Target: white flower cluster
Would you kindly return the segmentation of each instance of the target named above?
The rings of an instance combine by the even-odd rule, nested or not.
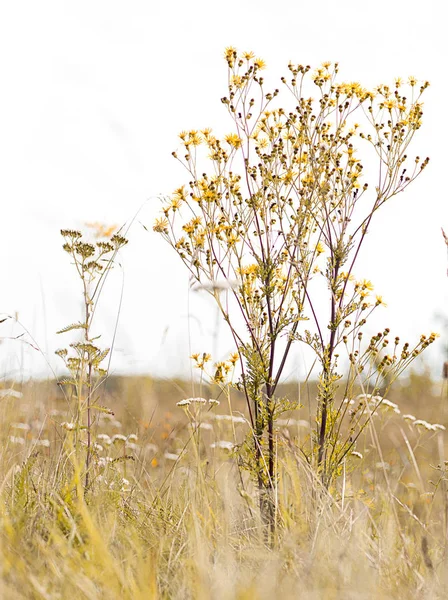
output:
[[[204,405],[208,403],[210,405],[215,406],[219,405],[219,401],[215,399],[209,399],[208,402],[205,398],[199,397],[191,397],[193,398],[184,399],[178,402],[177,401],[177,406],[182,407],[186,407],[190,405],[191,404],[195,404]]]
[[[443,431],[447,428],[441,424],[435,423],[437,424],[431,424],[428,422],[424,420],[419,419],[413,421],[413,425],[416,427],[421,427],[427,430],[432,431]]]
[[[211,448],[216,448],[223,449],[229,451],[230,451],[234,448],[234,444],[230,441],[220,440],[216,442],[215,442],[210,445]]]
[[[213,418],[218,421],[226,421],[231,422],[235,424],[240,423],[245,423],[247,422],[245,418],[241,416],[227,415],[214,415]]]

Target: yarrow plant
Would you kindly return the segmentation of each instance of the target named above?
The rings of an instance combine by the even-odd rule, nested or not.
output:
[[[89,487],[89,470],[91,461],[92,441],[93,410],[109,412],[107,408],[97,404],[95,393],[98,387],[107,375],[107,369],[103,368],[102,363],[109,353],[109,348],[101,348],[96,344],[99,337],[92,334],[92,326],[99,296],[106,277],[113,266],[119,249],[128,243],[126,239],[117,232],[106,241],[98,241],[94,244],[83,240],[81,232],[72,230],[60,230],[64,240],[63,248],[71,257],[81,283],[84,312],[82,320],[71,324],[58,331],[59,334],[75,331],[81,331],[81,339],[70,344],[68,348],[57,349],[56,354],[62,358],[70,375],[59,379],[59,385],[67,387],[75,401],[73,421],[60,424],[64,429],[74,433],[77,459],[80,454],[83,430],[87,432],[86,445],[87,450],[85,464],[86,469],[85,486]]]
[[[336,393],[343,377],[338,362],[342,352],[348,359],[344,398],[358,394],[360,389],[375,395],[385,380],[389,385],[436,336],[423,337],[413,348],[397,339],[390,343],[388,328],[364,343],[363,329],[371,313],[384,302],[380,296],[372,297],[372,282],[354,277],[354,267],[377,210],[414,181],[428,164],[428,159],[409,158],[407,152],[412,139],[422,123],[422,95],[429,84],[410,77],[406,84],[399,78],[392,86],[382,84],[370,91],[357,82],[337,82],[338,64],[325,63],[313,71],[309,66],[289,64],[289,76],[280,78],[290,103],[279,105],[280,89],[266,90],[261,72],[266,64],[251,52],[239,53],[231,46],[224,51],[228,69],[228,95],[221,100],[233,122],[233,130],[219,140],[210,129],[184,131],[180,135],[183,153],[172,153],[188,170],[190,181],[169,197],[153,227],[175,249],[195,280],[213,297],[235,340],[241,374],[237,387],[245,393],[252,430],[252,453],[247,460],[258,484],[262,513],[272,525],[275,510],[276,454],[275,419],[292,405],[275,394],[293,344],[301,343],[311,347],[319,365],[319,386],[314,443],[306,460],[317,469],[325,487],[334,479],[345,456],[354,450],[354,441],[372,416],[366,405],[350,416],[346,404],[336,405]],[[362,162],[376,163],[373,187],[369,183]],[[350,419],[348,436],[342,438],[341,425],[345,418]]]

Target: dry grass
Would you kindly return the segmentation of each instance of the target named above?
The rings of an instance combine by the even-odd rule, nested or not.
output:
[[[213,412],[203,409],[197,419],[204,424],[194,434],[177,402],[191,393],[186,382],[159,382],[143,378],[110,379],[106,400],[116,414],[101,419],[95,433],[98,449],[93,466],[91,491],[83,494],[81,470],[70,450],[70,431],[64,441],[59,424],[65,419],[66,406],[53,382],[31,382],[22,388],[23,397],[4,396],[1,400],[1,503],[2,559],[1,598],[7,599],[124,598],[132,599],[165,598],[187,599],[342,598],[445,598],[448,590],[445,564],[447,519],[446,484],[438,465],[444,463],[445,433],[412,425],[402,414],[414,413],[416,417],[444,424],[443,392],[425,376],[414,376],[390,398],[400,404],[401,415],[383,410],[357,448],[364,458],[349,457],[338,482],[329,492],[323,490],[299,453],[300,444],[307,444],[307,409],[298,410],[290,424],[280,424],[278,440],[277,530],[275,539],[268,544],[258,514],[256,493],[247,474],[238,468],[238,460],[230,451],[215,446],[218,441],[242,441],[247,425],[213,417]],[[240,398],[234,397],[234,413],[243,409]],[[229,407],[219,406],[218,413],[225,414]],[[297,395],[297,386],[284,392]],[[106,438],[119,434],[109,446]]]

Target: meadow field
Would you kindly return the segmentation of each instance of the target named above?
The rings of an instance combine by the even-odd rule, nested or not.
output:
[[[378,329],[370,315],[386,303],[363,273],[358,259],[368,247],[367,237],[385,203],[394,202],[425,171],[429,161],[409,149],[423,122],[423,97],[430,83],[412,76],[368,89],[358,82],[339,81],[339,63],[323,62],[318,67],[289,63],[277,89],[264,82],[265,59],[229,46],[223,51],[227,69],[227,95],[220,99],[233,130],[219,138],[209,128],[182,130],[173,157],[185,167],[187,181],[162,200],[160,213],[146,233],[159,236],[183,265],[190,289],[208,295],[231,342],[230,355],[212,357],[205,348],[192,354],[192,380],[159,379],[134,375],[112,376],[115,333],[120,326],[118,314],[114,332],[100,332],[96,317],[105,307],[99,297],[109,292],[105,281],[123,267],[137,217],[120,228],[94,224],[88,232],[63,228],[61,244],[77,286],[80,310],[59,330],[61,375],[47,380],[12,378],[6,371],[0,381],[0,456],[1,598],[8,600],[122,599],[127,600],[439,599],[448,598],[447,539],[448,397],[447,376],[437,379],[422,367],[421,354],[441,335],[427,331],[409,342],[387,327]],[[398,276],[403,257],[399,226],[385,266]],[[290,382],[287,364],[306,353],[307,376]],[[411,285],[403,280],[396,291],[405,312]],[[151,293],[170,295],[168,272]],[[125,266],[147,278],[143,257]],[[33,338],[21,334],[8,342],[40,347]],[[113,338],[108,348],[103,345],[103,333]],[[1,315],[0,324],[18,319]],[[407,318],[418,322],[419,312]]]
[[[207,401],[219,395],[219,389],[206,386],[192,388],[191,382],[132,377],[110,378],[101,398],[114,414],[102,413],[93,431],[94,447],[90,486],[87,494],[73,447],[72,432],[63,428],[71,416],[65,399],[55,381],[32,381],[19,385],[4,380],[0,391],[1,455],[1,596],[4,600],[85,598],[90,599],[214,598],[235,599],[308,598],[313,599],[352,598],[445,598],[448,592],[447,549],[448,505],[445,468],[447,452],[447,388],[424,374],[412,374],[389,394],[390,405],[383,406],[343,465],[343,472],[334,486],[325,490],[300,452],[309,444],[313,410],[307,402],[316,392],[316,384],[285,386],[280,392],[300,401],[303,407],[284,415],[276,425],[278,474],[275,492],[275,536],[267,540],[257,504],[257,490],[234,450],[250,431],[243,399],[236,393],[216,407]],[[206,401],[191,402],[188,415],[176,402],[203,397]]]

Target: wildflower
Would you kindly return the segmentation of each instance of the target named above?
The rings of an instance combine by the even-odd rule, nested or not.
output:
[[[445,431],[446,429],[446,427],[444,425],[436,423],[437,424],[433,424],[432,427],[434,430],[438,430]]]
[[[164,233],[168,231],[168,227],[169,223],[168,219],[164,217],[160,217],[162,218],[157,218],[153,226],[153,230],[158,233]]]
[[[239,354],[237,353],[233,353],[230,355],[229,362],[233,365],[235,365],[239,358]]]
[[[112,443],[119,442],[124,442],[124,444],[127,440],[126,436],[121,434],[116,434],[111,438]]]
[[[416,417],[414,415],[410,414],[405,414],[404,416],[403,414],[403,419],[411,421],[415,421],[416,419]]]
[[[208,403],[213,406],[218,406],[220,403],[220,401],[216,399],[210,399],[209,398]]]
[[[167,452],[165,452],[164,455],[165,459],[175,461],[179,460],[180,456],[181,455],[173,453]]]
[[[353,451],[352,450],[351,455],[356,457],[360,459],[364,458],[363,457],[362,453],[361,453],[357,451]]]
[[[114,460],[110,457],[99,457],[97,460],[97,465],[100,467],[105,467],[113,461]]]
[[[10,427],[14,429],[20,429],[18,430],[28,431],[30,430],[30,426],[28,424],[24,423],[12,423]]]
[[[25,440],[24,439],[20,437],[10,436],[9,439],[11,443],[16,444],[23,445],[25,444]]]
[[[424,420],[418,419],[413,422],[413,425],[417,427],[422,427],[428,430],[434,430],[432,425],[426,421]]]
[[[365,280],[365,279],[359,282],[359,286],[364,290],[366,290],[373,291],[374,287],[371,281],[369,280]]]
[[[93,448],[96,452],[102,452],[104,450],[103,446],[97,443],[94,443]]]
[[[178,402],[177,401],[177,406],[181,407],[185,407],[190,405],[191,404],[191,400],[189,399],[184,399]]]
[[[202,404],[206,404],[207,402],[208,401],[204,398],[200,397],[194,397],[196,398],[191,398],[189,399],[191,403]]]
[[[128,449],[134,451],[138,450],[139,448],[140,447],[136,444],[131,442],[126,442],[126,449]]]
[[[153,443],[149,443],[145,445],[145,450],[149,452],[154,452],[154,453],[158,451],[158,447],[154,444]]]
[[[258,58],[254,60],[254,66],[259,69],[261,70],[265,68],[266,67],[266,63],[263,59],[259,58]]]
[[[110,445],[112,442],[112,441],[109,435],[105,434],[98,434],[97,436],[97,440],[99,440],[106,444],[106,445]]]
[[[75,423],[71,422],[62,422],[61,424],[61,428],[62,427],[68,431],[71,431],[75,429],[76,425]]]
[[[384,398],[383,397],[381,404],[382,407],[390,408],[396,411],[397,408],[398,410],[398,405]]]
[[[232,442],[223,440],[220,440],[210,445],[211,448],[218,448],[230,451],[234,448],[234,444]]]
[[[203,422],[199,424],[199,428],[201,429],[208,430],[212,430],[213,428],[213,426],[209,423]]]
[[[237,134],[233,133],[225,136],[225,141],[231,146],[236,149],[238,149],[241,145],[241,140]]]
[[[131,441],[136,441],[138,440],[138,436],[135,434],[130,434],[127,439],[127,440],[133,442]]]
[[[214,415],[215,420],[229,421],[235,424],[240,423],[246,423],[246,419],[242,417],[231,415]]]

